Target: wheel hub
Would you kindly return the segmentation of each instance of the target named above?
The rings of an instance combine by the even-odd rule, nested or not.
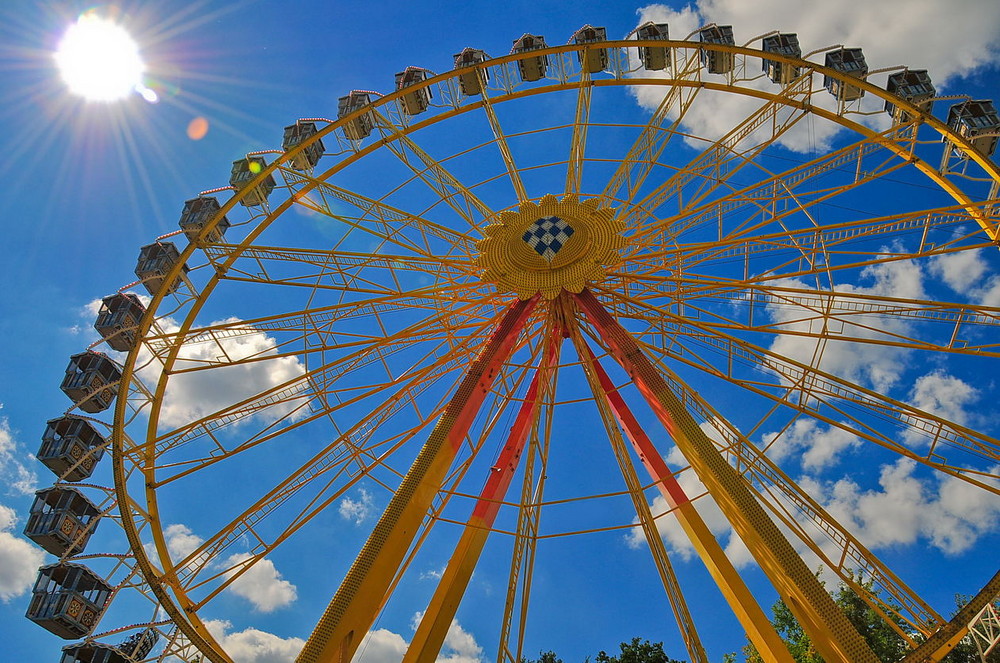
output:
[[[500,291],[514,292],[525,301],[540,292],[546,299],[553,299],[563,290],[579,294],[587,284],[603,281],[609,269],[620,261],[619,250],[625,243],[621,233],[624,224],[615,218],[612,208],[599,208],[597,197],[581,201],[574,195],[567,195],[560,199],[549,193],[537,203],[529,201],[521,203],[516,211],[510,210],[501,213],[484,230],[485,237],[477,245],[480,253],[475,263],[484,270],[482,279],[495,284]]]

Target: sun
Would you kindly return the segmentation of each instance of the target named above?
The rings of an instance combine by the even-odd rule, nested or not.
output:
[[[124,28],[109,20],[88,13],[81,16],[76,23],[69,27],[57,48],[55,60],[62,78],[72,92],[92,101],[112,101],[124,98],[134,92],[144,95],[146,89],[142,84],[142,78],[145,68],[137,44]]]

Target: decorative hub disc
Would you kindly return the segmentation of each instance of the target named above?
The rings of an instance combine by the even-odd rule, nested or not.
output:
[[[553,299],[562,290],[579,293],[589,283],[594,283],[604,278],[608,269],[619,262],[618,250],[626,243],[620,234],[625,224],[614,219],[614,211],[607,208],[598,209],[598,198],[590,198],[582,202],[574,195],[564,196],[561,200],[550,194],[536,203],[524,202],[514,211],[501,212],[483,233],[487,236],[478,242],[479,254],[475,264],[484,269],[483,280],[495,283],[501,292],[514,292],[522,299],[529,299],[540,293],[547,299]]]

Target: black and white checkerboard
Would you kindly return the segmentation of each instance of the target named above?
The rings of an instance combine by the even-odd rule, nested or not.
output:
[[[522,237],[525,242],[547,261],[551,262],[560,249],[564,246],[570,237],[574,233],[574,229],[564,220],[556,216],[549,216],[538,219],[528,227]]]

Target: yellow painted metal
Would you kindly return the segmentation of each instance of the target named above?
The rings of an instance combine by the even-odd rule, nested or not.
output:
[[[434,159],[409,137],[403,127],[392,122],[388,117],[372,110],[377,120],[377,124],[386,136],[386,147],[391,151],[422,180],[441,195],[442,199],[458,213],[472,227],[478,227],[481,220],[490,218],[495,214],[484,202],[463,184],[440,163]],[[416,157],[416,164],[411,160]]]
[[[542,429],[533,431],[529,444],[521,490],[522,499],[519,508],[503,615],[501,621],[499,644],[496,659],[497,663],[519,663],[524,659],[523,644],[527,622],[528,609],[542,509],[542,503],[547,475],[548,455],[553,427],[552,419],[553,411],[551,394],[546,394],[547,398],[542,404]],[[511,641],[514,630],[514,614],[519,595],[520,603],[516,645],[511,649]],[[558,373],[554,373],[553,380],[557,381]],[[539,464],[536,476],[535,462]]]
[[[590,74],[587,68],[582,68],[580,76],[576,107],[567,166],[567,176],[564,190],[568,194],[579,195],[585,152],[592,90]]]
[[[638,136],[621,160],[600,196],[601,206],[615,206],[618,213],[633,206],[636,195],[672,137],[679,132],[681,123],[701,87],[686,88],[676,85],[667,91]],[[695,79],[700,71],[700,62],[694,58],[686,61],[682,70],[674,74],[677,79]],[[622,204],[614,205],[614,201],[623,187],[625,191]],[[662,126],[673,115],[669,126]]]
[[[629,374],[711,494],[735,530],[812,640],[816,648],[826,661],[848,663],[877,663],[878,660],[815,576],[768,517],[733,467],[729,465],[680,402],[676,399],[663,379],[629,335],[607,313],[588,290],[575,297],[591,323],[596,327],[615,358]]]
[[[571,323],[569,331],[600,415],[634,507],[642,530],[673,612],[692,663],[707,663],[708,659],[655,522],[620,429],[607,392],[607,385],[603,384],[593,357],[581,336],[579,326]],[[750,603],[735,602],[744,617],[757,604],[737,576],[736,583],[746,592],[740,597]],[[682,523],[690,516],[704,526],[690,502],[686,502],[687,509],[675,511]],[[564,318],[570,320],[576,319],[571,302],[564,295],[559,302],[564,312]],[[776,633],[771,627],[774,642],[785,655],[774,660],[791,663],[791,659]],[[727,576],[723,592],[728,598],[732,592],[732,579]],[[704,539],[692,540],[700,554],[708,542]],[[699,534],[708,533],[708,537],[721,554],[721,549],[705,527]],[[765,647],[764,651],[770,653],[771,649]],[[763,623],[770,625],[765,617]]]
[[[483,270],[482,279],[495,284],[500,292],[514,292],[522,301],[540,293],[545,299],[554,299],[561,291],[580,292],[588,283],[602,280],[607,270],[619,261],[619,251],[626,242],[621,235],[623,225],[608,208],[598,208],[598,199],[592,198],[581,201],[574,194],[558,199],[552,195],[546,195],[536,204],[528,201],[516,210],[501,213],[495,222],[484,229],[485,238],[478,243],[480,254],[476,262]],[[555,216],[568,223],[574,232],[553,258],[547,260],[523,240],[524,233],[539,219]]]
[[[487,116],[489,123],[497,142],[497,146],[507,169],[508,176],[514,189],[517,201],[526,202],[529,198],[519,170],[516,165],[506,136],[498,119],[489,95],[485,93],[482,96],[482,106]],[[486,81],[482,70],[476,70],[480,80],[481,89],[486,89]]]
[[[847,585],[851,587],[906,640],[913,642],[913,633],[918,632],[928,637],[946,622],[852,534],[832,517],[818,502],[797,484],[697,392],[686,385],[663,362],[654,362],[673,393],[696,415],[700,424],[711,426],[720,439],[711,438],[719,450],[744,477],[766,507]],[[804,528],[805,523],[812,523],[834,547],[832,551],[817,543]],[[878,591],[874,593],[858,582],[860,569]],[[900,626],[897,621],[909,627]]]
[[[516,301],[498,324],[493,337],[473,364],[390,502],[361,552],[296,660],[301,663],[348,663],[374,621],[386,598],[385,594],[416,533],[416,528],[432,503],[458,450],[460,444],[500,365],[506,362],[528,315],[534,307],[536,299]]]
[[[749,381],[734,378],[732,364],[724,372],[708,363],[697,361],[697,353],[669,350],[663,354],[691,365],[706,368],[718,377],[733,381],[750,390],[884,447],[892,451],[991,492],[1000,494],[1000,487],[982,479],[984,473],[951,465],[938,454],[938,446],[951,445],[989,462],[1000,462],[1000,441],[973,429],[838,377],[820,369],[781,355],[729,334],[658,308],[656,318],[646,318],[654,328],[663,325],[675,334],[680,345],[685,346],[692,342],[712,348],[722,348],[731,356],[736,356],[752,365],[778,373],[788,385],[784,395],[775,394],[772,390],[759,387]],[[835,401],[847,400],[857,407],[867,408],[928,434],[931,438],[930,446],[879,434],[859,421],[854,425],[848,425],[836,418],[806,407],[812,400],[828,404],[847,419],[854,417]]]
[[[116,406],[115,460],[116,485],[122,505],[141,500],[139,493],[131,493],[121,468],[123,462],[133,463],[138,468],[145,453],[147,478],[146,505],[129,508],[123,516],[127,536],[143,572],[150,580],[152,593],[158,596],[167,611],[191,639],[204,638],[202,646],[206,648],[206,657],[216,661],[228,660],[208,634],[197,614],[184,612],[183,607],[190,607],[194,604],[185,597],[182,588],[169,587],[158,580],[158,571],[153,568],[146,557],[138,530],[147,527],[151,528],[157,549],[163,552],[163,529],[166,523],[161,521],[155,493],[160,481],[156,471],[163,462],[153,449],[155,445],[151,441],[163,433],[157,427],[168,382],[180,372],[174,368],[182,343],[167,343],[158,355],[166,367],[147,408],[150,422],[148,440],[137,445],[138,451],[128,454],[130,447],[122,441],[123,436],[118,428],[131,420],[129,412],[135,401],[127,402],[125,397],[130,382],[135,382],[135,362],[139,355],[138,351],[131,353],[122,384],[122,395]],[[911,161],[913,145],[901,132],[898,136],[874,134],[847,116],[841,116],[809,103],[809,110],[818,116],[869,136],[872,145],[880,145],[899,157],[898,162],[911,165],[925,174],[968,209],[968,215],[995,240],[998,234],[994,211],[979,206],[962,193],[964,182],[956,175],[934,167],[918,159]],[[301,181],[294,193],[303,200],[311,202],[310,193],[323,188],[327,180],[334,179],[339,171],[383,146],[393,142],[406,147],[400,137],[477,108],[474,102],[459,108],[443,111],[407,126],[397,124],[387,131],[381,142],[375,141],[362,146],[354,153],[344,157],[326,173],[316,176],[313,181]],[[667,90],[692,91],[701,89],[741,93],[762,99],[769,98],[770,93],[765,91],[752,92],[739,90],[738,81],[730,80],[724,84],[711,80],[701,80],[700,73],[690,79],[676,83],[638,77],[634,80],[611,81],[607,80],[594,81],[594,90],[604,86],[641,84],[650,86],[661,85]],[[332,207],[319,202],[312,206],[290,198],[273,210],[265,209],[264,216],[235,253],[220,257],[221,262],[216,265],[220,274],[224,274],[227,268],[238,260],[240,251],[254,246],[259,233],[294,205],[301,205],[333,216]],[[440,163],[432,159],[428,162],[418,159],[404,162],[415,172],[431,170],[428,184],[447,195],[448,202],[455,197],[466,199],[458,206],[470,216],[469,210],[476,207],[464,194],[476,189],[472,186],[464,186],[461,190],[451,186],[447,176],[441,173]],[[198,329],[195,321],[204,304],[211,296],[216,285],[224,281],[222,275],[211,277],[199,292],[190,295],[195,301],[173,338],[178,339],[197,334]],[[511,99],[527,99],[534,95],[560,90],[573,90],[578,82],[572,80],[528,89],[522,87],[506,94],[493,93],[489,101],[496,104]],[[378,218],[365,231],[391,243],[393,237],[387,207],[372,207],[373,218]],[[155,328],[153,317],[165,315],[162,294],[154,299],[140,333],[151,332],[162,338],[167,337]],[[955,136],[938,120],[913,109],[911,115],[920,119],[924,124],[943,136],[953,138],[960,147],[966,143]],[[659,42],[650,44],[656,46],[665,45],[675,50],[675,55],[686,53],[696,55],[680,59],[689,63],[697,61],[697,49],[705,47],[683,42]],[[990,179],[999,180],[997,167],[978,154],[970,153],[970,162],[983,168]],[[467,239],[456,243],[455,263],[468,263],[469,252]],[[664,250],[665,244],[657,245],[651,240],[636,241],[637,251]],[[858,85],[871,95],[884,97],[885,93],[866,81],[857,81]],[[739,57],[759,57],[759,52],[735,47],[727,50]],[[874,255],[854,263],[853,268],[870,264],[883,264],[884,259]],[[609,281],[608,285],[621,286],[622,292],[631,293],[636,281]],[[379,108],[386,108],[398,99],[399,93],[389,95],[375,104]],[[330,123],[317,137],[333,137],[333,133],[339,129],[339,123]],[[893,171],[890,167],[881,167],[871,181],[891,175]],[[544,52],[548,54],[562,54],[571,52],[573,47],[555,47]],[[829,192],[831,198],[849,192],[850,187],[839,187]],[[722,200],[719,205],[728,205],[737,203],[737,192]],[[238,201],[234,198],[225,204],[220,216],[231,210]],[[277,161],[260,174],[261,179],[279,168]],[[780,399],[781,404],[796,407],[790,392],[786,397]],[[361,220],[367,212],[359,207],[357,228],[367,227]],[[807,65],[810,72],[837,74],[812,65]],[[515,55],[499,59],[496,63],[513,63],[518,59]],[[439,236],[427,229],[423,242],[415,243],[418,247],[427,242],[427,238]],[[210,431],[212,422],[207,418],[199,423],[205,431]],[[435,85],[446,80],[450,74],[445,74],[426,84]],[[816,275],[819,271],[814,265],[800,274]],[[853,419],[849,426],[861,428],[865,423]],[[185,259],[191,256],[196,247],[192,246],[183,253]],[[943,253],[926,252],[913,257],[929,257]],[[762,293],[767,291],[768,283],[756,283]],[[823,166],[818,159],[813,165],[818,174]],[[387,292],[380,295],[372,294],[371,300],[390,296]],[[785,178],[780,185],[794,187],[794,183]],[[708,361],[697,360],[702,367],[711,366]],[[620,43],[620,47],[634,46],[636,42]],[[665,241],[670,242],[677,238],[667,233]],[[779,198],[776,193],[770,200],[771,204],[778,202]],[[811,203],[805,202],[798,207],[807,208]],[[346,200],[350,197],[345,195],[335,200]],[[994,197],[997,189],[995,182],[992,188]],[[788,195],[786,200],[793,200],[796,196]],[[964,468],[950,468],[961,473]],[[308,145],[303,145],[296,149],[300,151]],[[792,107],[806,107],[792,103]],[[748,385],[752,390],[757,385]],[[860,170],[860,159],[856,163]],[[266,279],[259,283],[269,283]],[[940,469],[947,470],[943,464]]]
[[[752,643],[767,661],[779,663],[792,663],[792,658],[782,640],[695,507],[676,483],[663,461],[630,413],[623,413],[624,400],[614,409],[616,418],[631,440],[637,453],[701,559]],[[641,489],[638,495],[642,502],[636,504],[647,542],[651,546],[692,660],[700,661],[706,658],[679,586],[667,559],[662,540],[652,521]],[[605,415],[605,410],[614,399],[621,399],[582,338],[578,328],[574,328],[572,336],[599,409]],[[618,427],[604,417],[609,436],[621,464],[631,466]],[[634,498],[637,480],[627,481]],[[567,301],[564,306],[571,307],[572,303]]]
[[[552,391],[554,374],[553,367],[557,364],[562,335],[559,329],[550,327],[551,331],[547,336],[541,364],[538,368],[535,380],[529,388],[529,399],[523,403],[507,444],[513,454],[508,466],[493,466],[487,486],[496,492],[481,496],[467,523],[427,608],[424,612],[403,659],[403,663],[433,663],[437,658],[490,533],[501,501],[517,467],[521,452],[530,434],[537,429],[540,402]],[[499,479],[503,488],[491,485],[495,479]]]

